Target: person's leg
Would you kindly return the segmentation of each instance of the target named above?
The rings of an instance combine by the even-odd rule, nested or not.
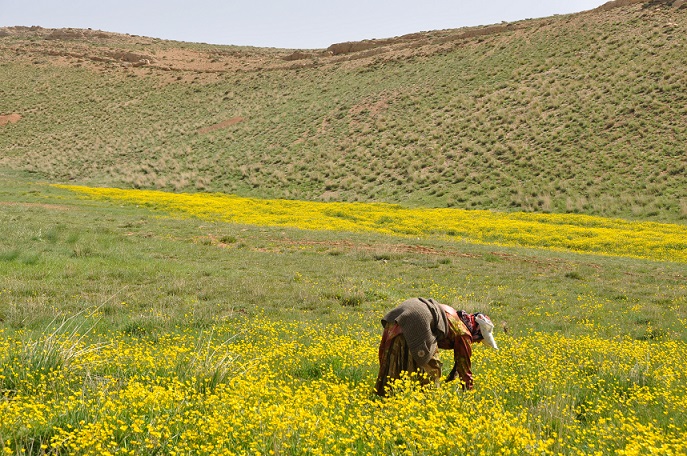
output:
[[[393,327],[387,327],[380,346],[380,367],[375,386],[375,393],[381,396],[385,396],[389,394],[388,386],[390,381],[401,378],[401,371],[411,371],[415,370],[409,350],[406,343],[405,338],[402,333],[395,332]],[[393,335],[391,339],[385,336]]]
[[[420,369],[424,374],[424,379],[421,379],[421,383],[424,385],[433,383],[435,387],[439,386],[442,373],[442,363],[438,355],[438,350],[437,350],[427,364],[421,367]]]

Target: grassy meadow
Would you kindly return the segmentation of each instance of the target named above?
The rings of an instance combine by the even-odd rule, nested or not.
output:
[[[477,243],[537,247],[586,253],[593,253],[682,262],[687,262],[687,226],[652,222],[635,222],[584,215],[513,213],[501,213],[490,211],[416,208],[410,209],[395,205],[375,203],[325,203],[304,201],[245,198],[222,194],[185,194],[111,188],[57,185],[63,188],[86,194],[96,198],[109,199],[151,207],[177,214],[235,223],[245,223],[255,225],[282,226],[313,230],[364,231],[410,237],[432,238]]]
[[[0,450],[5,454],[644,454],[685,454],[684,420],[687,329],[685,262],[563,252],[549,249],[477,244],[422,235],[411,238],[384,233],[310,229],[231,222],[179,213],[135,202],[98,198],[12,174],[0,175],[2,202],[0,248]],[[464,394],[454,383],[421,393],[409,381],[398,383],[394,398],[380,401],[373,393],[381,315],[408,296],[431,296],[457,307],[488,312],[496,322],[499,353],[475,346],[476,390]]]
[[[687,455],[687,184],[687,88],[685,43],[687,8],[660,0],[609,9],[505,24],[495,34],[471,30],[425,32],[349,56],[314,52],[288,61],[291,51],[191,44],[95,32],[47,40],[48,30],[0,29],[0,300],[0,455],[601,455]],[[398,382],[390,399],[373,395],[382,315],[405,299],[421,296],[492,317],[500,351],[474,346],[475,390],[464,393],[456,382],[422,390],[408,377]],[[111,57],[124,51],[149,55],[154,62],[136,66]],[[442,353],[446,375],[452,354]]]

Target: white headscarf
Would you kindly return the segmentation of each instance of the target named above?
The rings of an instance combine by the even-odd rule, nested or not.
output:
[[[475,320],[479,325],[483,338],[484,343],[488,345],[497,350],[498,348],[496,342],[493,336],[493,331],[494,325],[491,321],[488,316],[480,313],[475,315]]]

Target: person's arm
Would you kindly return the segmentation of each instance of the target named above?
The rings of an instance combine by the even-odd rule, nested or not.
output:
[[[454,364],[453,368],[447,377],[447,381],[451,381],[458,377],[461,379],[464,389],[470,390],[473,386],[473,378],[471,370],[471,338],[467,335],[455,337],[454,346]]]

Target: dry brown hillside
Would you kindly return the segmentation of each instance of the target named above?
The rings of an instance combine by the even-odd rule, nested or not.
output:
[[[633,218],[679,221],[687,219],[687,158],[684,147],[687,142],[687,3],[683,0],[616,0],[588,12],[478,27],[424,32],[383,39],[333,44],[326,49],[270,49],[178,42],[92,30],[9,27],[0,29],[0,129],[0,168],[34,174],[47,180],[182,191],[218,191],[269,197],[354,201],[382,201],[413,205],[552,212],[576,212]]]
[[[57,65],[79,66],[99,71],[106,71],[119,67],[143,74],[148,70],[169,72],[173,74],[190,72],[197,73],[220,74],[229,72],[303,68],[323,65],[364,64],[449,52],[457,46],[468,45],[481,37],[507,33],[515,39],[531,30],[549,26],[558,20],[551,18],[455,29],[421,32],[384,39],[375,39],[352,42],[334,43],[325,49],[309,50],[219,46],[167,41],[154,38],[87,29],[50,29],[37,26],[27,27],[21,26],[0,28],[0,38],[11,38],[0,41],[0,49],[15,54],[16,59],[27,59],[36,62],[45,61]],[[678,9],[687,7],[686,0],[612,0],[594,10],[582,13],[592,22],[606,20],[602,13],[637,4],[645,5],[662,4]]]

